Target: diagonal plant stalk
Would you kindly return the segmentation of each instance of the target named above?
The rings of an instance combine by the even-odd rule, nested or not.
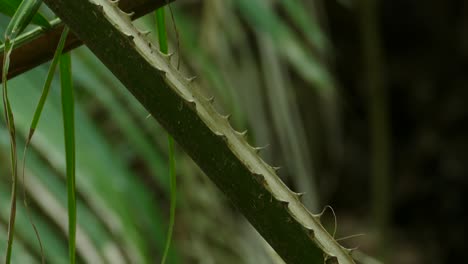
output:
[[[386,262],[389,250],[388,247],[389,234],[388,229],[391,216],[390,182],[391,178],[391,142],[389,110],[388,98],[389,94],[386,88],[384,72],[384,56],[381,46],[378,25],[378,15],[379,5],[378,1],[359,0],[360,24],[360,28],[362,41],[363,59],[363,63],[365,74],[363,82],[368,92],[369,100],[368,109],[370,122],[371,144],[371,154],[372,158],[371,163],[372,189],[372,208],[376,232],[376,240],[380,257]]]
[[[130,16],[119,9],[116,1],[100,0],[44,0],[47,4],[104,63],[174,138],[179,144],[246,217],[287,263],[322,263],[324,260],[341,264],[354,263],[349,251],[336,242],[320,223],[320,215],[312,215],[300,201],[300,195],[293,192],[276,176],[275,169],[264,162],[258,155],[259,148],[251,147],[245,139],[245,133],[234,131],[229,123],[228,116],[221,116],[211,104],[212,100],[207,99],[201,94],[192,78],[186,78],[170,64],[170,56],[162,54],[131,23]]]
[[[26,140],[26,144],[25,149],[27,149],[30,143],[35,132],[42,113],[43,107],[44,109],[45,102],[49,93],[54,74],[65,44],[65,41],[69,32],[69,30],[66,26],[63,32],[62,32],[60,40],[55,52],[55,54],[48,72],[46,80],[44,84],[42,93],[34,113],[33,119],[30,126],[28,136]]]

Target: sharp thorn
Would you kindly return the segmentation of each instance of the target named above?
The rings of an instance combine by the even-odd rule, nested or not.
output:
[[[150,30],[147,30],[143,31],[138,31],[139,34],[146,37],[150,34],[151,34],[151,31]]]
[[[232,115],[230,114],[226,114],[228,115],[223,116],[223,118],[229,121]]]
[[[351,254],[360,248],[360,246],[355,246],[357,247],[350,248],[346,248],[342,247],[350,254]]]
[[[195,76],[193,76],[188,78],[187,77],[187,81],[190,83],[197,79],[199,77]]]
[[[365,236],[366,234],[361,233],[359,234],[350,235],[345,237],[334,239],[337,241],[342,241],[346,240],[351,239],[362,236]]]
[[[238,134],[240,136],[245,137],[247,135],[248,131],[249,130],[245,130],[241,132],[235,131],[237,135]]]
[[[215,100],[215,96],[213,96],[207,99],[207,100],[209,103],[213,104]]]
[[[262,147],[255,147],[253,148],[256,153],[258,153],[262,150],[266,149],[268,146],[269,148],[269,144],[266,145]]]
[[[305,193],[295,193],[295,195],[297,198],[297,199],[301,201]]]
[[[136,13],[133,12],[127,13],[123,11],[120,9],[119,8],[120,13],[124,16],[128,18],[130,22],[132,20],[132,16]]]

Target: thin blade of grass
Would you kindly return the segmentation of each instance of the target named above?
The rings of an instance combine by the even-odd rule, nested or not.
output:
[[[51,85],[57,65],[62,54],[63,49],[65,45],[65,42],[69,32],[69,28],[65,27],[63,31],[56,50],[54,56],[52,63],[50,66],[46,80],[44,84],[43,91],[40,98],[35,111],[33,119],[30,126],[29,134],[27,140],[28,144],[34,133],[40,118],[46,100],[50,90]]]
[[[169,224],[166,242],[161,262],[162,264],[166,263],[171,244],[175,222],[176,205],[177,193],[176,183],[175,164],[174,140],[169,134],[167,135],[169,148],[170,187],[170,215]],[[168,54],[168,47],[167,34],[165,22],[165,17],[164,6],[156,11],[156,21],[158,32],[158,36],[160,48],[160,51],[165,54]]]
[[[24,203],[28,217],[30,221],[35,233],[40,247],[42,263],[45,263],[44,253],[42,243],[40,238],[39,233],[32,219],[31,215],[29,211],[28,206],[25,183],[25,166],[26,160],[27,150],[30,144],[32,138],[36,129],[46,100],[50,90],[51,85],[59,59],[62,53],[69,30],[66,26],[63,31],[51,65],[48,72],[41,96],[35,110],[33,118],[29,130],[29,132],[24,149],[22,167],[23,195]]]
[[[69,237],[69,259],[71,264],[76,262],[76,216],[76,204],[75,181],[75,144],[74,121],[74,100],[71,69],[71,57],[69,53],[61,54],[60,61],[61,96],[62,98],[62,109],[64,129],[66,164],[66,175],[68,199]]]
[[[10,140],[10,158],[11,164],[12,186],[11,196],[10,215],[8,227],[8,238],[5,261],[6,264],[9,264],[11,260],[11,255],[14,232],[15,223],[16,215],[16,201],[17,179],[17,164],[16,141],[16,135],[14,123],[14,119],[10,104],[8,98],[7,75],[9,64],[9,58],[12,49],[12,45],[8,40],[5,44],[5,54],[3,63],[3,67],[4,71],[2,77],[3,90],[2,97],[4,113],[7,128],[8,128]]]
[[[14,233],[14,229],[16,216],[16,202],[17,180],[17,162],[16,139],[16,134],[13,114],[8,97],[8,93],[7,78],[10,61],[10,57],[14,46],[14,40],[26,27],[30,22],[36,13],[42,2],[41,0],[24,0],[19,6],[8,25],[5,34],[5,46],[3,64],[2,83],[3,89],[2,98],[6,123],[9,131],[10,141],[10,153],[11,161],[12,183],[11,202],[10,211],[10,217],[8,227],[8,238],[5,263],[9,264],[11,260],[11,256]]]

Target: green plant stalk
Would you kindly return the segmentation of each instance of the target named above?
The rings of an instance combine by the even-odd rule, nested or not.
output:
[[[71,56],[69,53],[61,54],[60,61],[61,93],[62,95],[62,108],[64,128],[65,140],[66,166],[66,179],[67,183],[69,228],[68,232],[69,246],[69,259],[71,264],[76,262],[76,201],[75,184],[75,143],[74,120],[74,100],[71,69]]]
[[[166,242],[161,263],[165,264],[168,256],[171,244],[175,222],[176,207],[177,201],[177,187],[176,182],[175,161],[174,144],[174,140],[169,133],[168,136],[169,155],[170,181],[170,216]],[[165,11],[163,7],[156,10],[156,22],[158,31],[159,49],[163,54],[168,54],[168,46],[167,33],[165,19]]]
[[[3,87],[3,102],[6,124],[9,130],[10,142],[10,155],[11,161],[12,183],[11,201],[10,212],[10,217],[8,227],[8,239],[5,259],[5,263],[9,264],[11,260],[11,255],[14,235],[14,231],[16,216],[16,204],[17,182],[17,162],[16,139],[16,134],[13,114],[8,97],[8,91],[7,78],[10,61],[10,57],[15,43],[14,40],[23,31],[33,18],[42,3],[40,0],[24,0],[21,3],[7,26],[5,33],[5,44],[3,63],[2,81]]]
[[[8,227],[8,239],[7,246],[5,263],[9,264],[11,260],[11,254],[14,235],[14,231],[16,215],[16,202],[17,180],[17,164],[16,141],[16,137],[13,113],[12,112],[10,103],[8,99],[7,73],[9,66],[9,61],[13,44],[6,37],[5,46],[5,52],[3,64],[4,73],[2,75],[2,82],[3,90],[2,97],[5,116],[6,125],[9,131],[10,143],[10,157],[11,163],[12,183],[11,200],[10,213],[10,217]]]
[[[14,123],[14,119],[9,100],[8,101],[8,96],[7,75],[9,63],[9,57],[11,53],[12,45],[7,38],[5,45],[5,54],[3,63],[4,73],[2,74],[3,94],[2,98],[3,100],[4,113],[7,127],[9,131],[10,143],[10,157],[11,163],[12,183],[11,200],[10,213],[10,217],[8,227],[8,238],[6,254],[5,261],[6,264],[9,264],[11,260],[11,254],[14,235],[14,231],[16,215],[16,203],[17,181],[17,164],[16,141],[16,135]]]
[[[122,12],[115,3],[107,0],[44,0],[47,4],[88,46],[171,135],[186,152],[224,193],[228,198],[244,215],[287,263],[323,263],[324,259],[342,264],[354,263],[349,251],[341,246],[325,229],[320,222],[320,215],[314,215],[307,210],[300,201],[300,195],[291,191],[276,175],[275,169],[262,160],[258,154],[259,148],[252,147],[247,143],[244,133],[233,130],[227,116],[220,115],[212,105],[212,100],[206,98],[196,86],[193,78],[185,78],[170,62],[170,56],[163,54],[152,45],[145,35],[133,26],[129,15]]]
[[[372,189],[372,211],[377,240],[379,255],[386,264],[387,252],[392,252],[388,248],[389,233],[387,229],[389,224],[391,206],[389,197],[390,165],[391,149],[387,97],[384,80],[384,58],[381,50],[380,37],[378,33],[377,1],[373,0],[360,0],[360,29],[361,31],[365,78],[363,78],[369,94],[369,102],[368,109],[370,117],[371,149],[372,160],[371,165]]]

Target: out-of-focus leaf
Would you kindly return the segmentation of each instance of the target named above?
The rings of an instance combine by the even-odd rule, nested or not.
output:
[[[260,54],[263,66],[263,71],[269,91],[266,95],[269,100],[274,123],[275,131],[277,132],[282,150],[282,152],[290,158],[290,163],[287,165],[293,173],[298,184],[300,192],[308,193],[308,196],[302,199],[304,203],[310,210],[318,210],[319,202],[316,194],[317,190],[314,179],[314,169],[312,164],[311,155],[307,146],[308,142],[304,129],[299,118],[299,110],[297,106],[293,89],[288,90],[287,87],[292,87],[288,81],[287,74],[281,64],[278,53],[274,49],[271,39],[259,33],[259,41],[262,47]]]
[[[260,33],[266,33],[272,39],[276,49],[287,59],[298,73],[306,80],[313,84],[319,91],[328,92],[333,88],[333,82],[332,77],[328,71],[326,71],[317,58],[313,56],[293,32],[279,17],[274,14],[273,9],[262,1],[256,0],[252,1],[248,0],[240,0],[235,2],[242,14],[250,23],[252,27]]]
[[[318,51],[321,54],[327,53],[330,44],[328,40],[320,29],[319,24],[311,15],[315,10],[311,10],[305,7],[300,0],[290,0],[286,1],[277,1],[284,6],[289,16],[302,32],[308,40]],[[310,6],[315,5],[315,1],[311,1]]]

